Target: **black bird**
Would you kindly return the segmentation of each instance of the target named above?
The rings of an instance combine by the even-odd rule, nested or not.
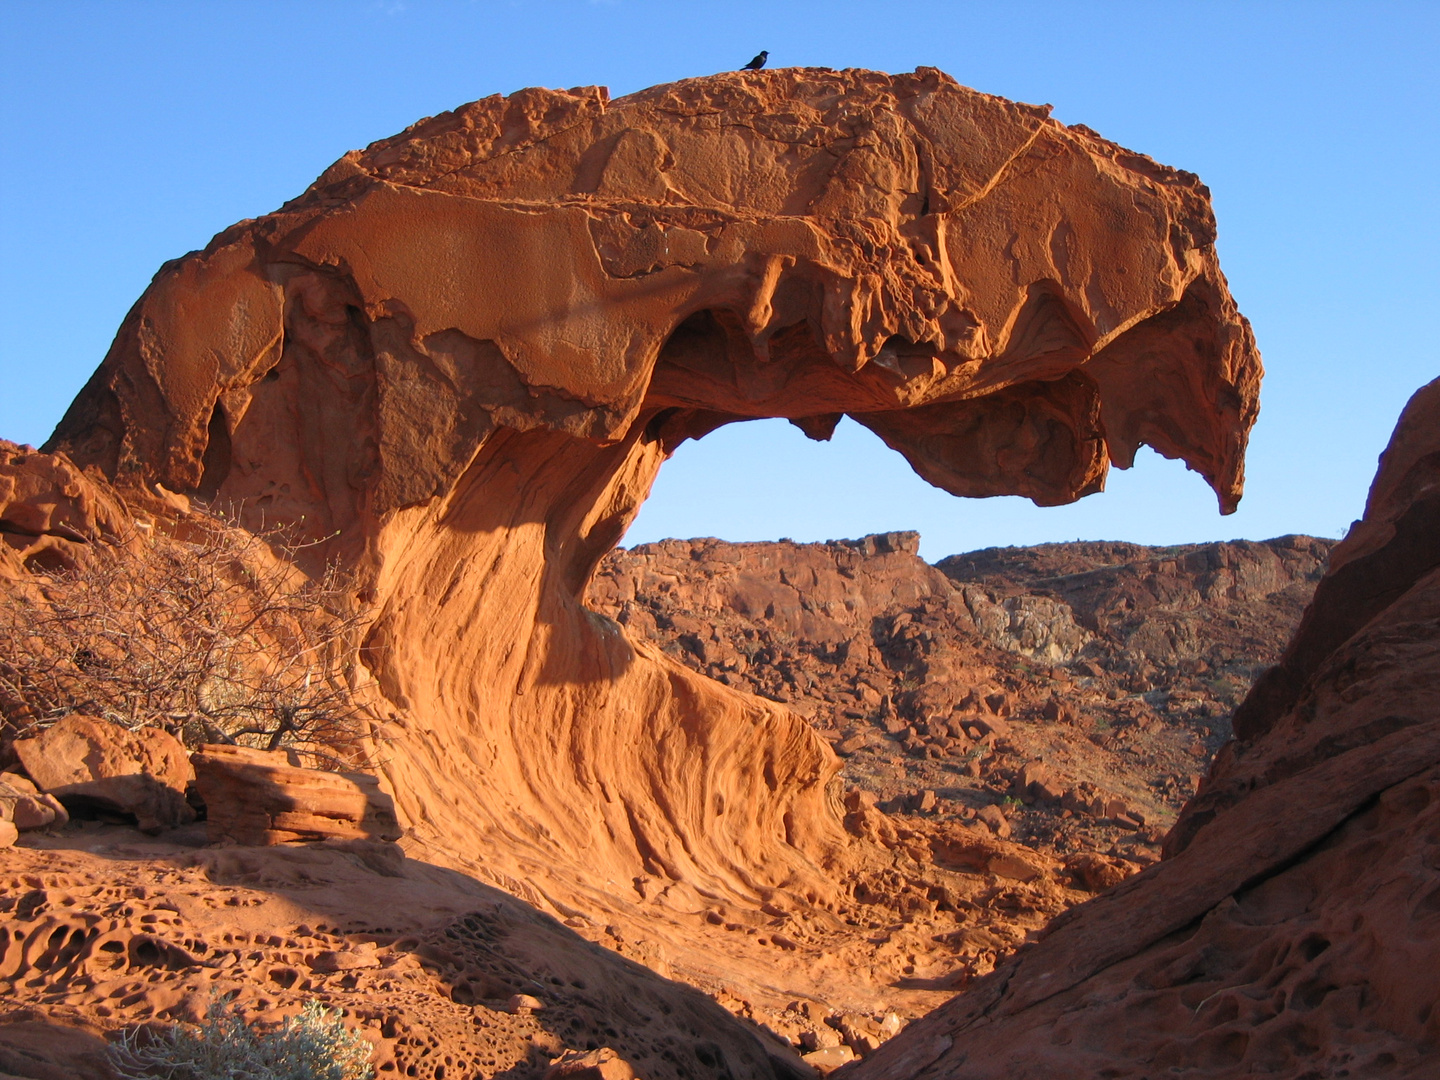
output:
[[[758,70],[764,67],[768,56],[768,51],[762,50],[747,64],[741,70]]]

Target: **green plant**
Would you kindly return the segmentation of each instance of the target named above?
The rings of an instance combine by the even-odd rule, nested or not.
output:
[[[1013,795],[1002,798],[1002,805],[1007,809],[1015,809],[1020,808],[1023,804],[1021,799]]]
[[[264,1034],[246,1024],[237,1011],[228,1011],[222,1002],[212,1001],[206,1020],[197,1026],[177,1025],[162,1036],[144,1041],[140,1028],[127,1033],[109,1049],[112,1063],[121,1080],[371,1080],[373,1073],[369,1061],[372,1047],[363,1037],[343,1027],[340,1010],[327,1010],[316,1000],[307,1001],[300,1016],[288,1018],[280,1029]]]

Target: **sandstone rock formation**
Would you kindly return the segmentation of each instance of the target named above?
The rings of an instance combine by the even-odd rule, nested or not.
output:
[[[1334,550],[1330,567],[1279,666],[1257,685],[1235,716],[1237,740],[1227,745],[1167,840],[1170,858],[1055,921],[1039,944],[1021,952],[966,994],[912,1026],[856,1069],[856,1079],[1089,1076],[1434,1076],[1440,1054],[1440,731],[1434,707],[1440,682],[1440,537],[1433,510],[1440,487],[1440,385],[1437,380],[1412,397],[1383,456],[1363,518]]]
[[[469,104],[341,159],[298,199],[165,267],[125,321],[104,363],[58,427],[50,446],[114,478],[121,491],[172,492],[235,508],[244,522],[294,522],[357,578],[356,598],[373,616],[361,656],[394,712],[383,731],[386,776],[415,842],[486,855],[478,869],[545,902],[602,907],[642,876],[743,903],[839,904],[834,869],[852,848],[824,791],[839,764],[805,721],[784,708],[700,678],[582,607],[585,581],[623,532],[675,444],[737,419],[784,416],[823,439],[843,412],[874,430],[931,482],[962,496],[1019,493],[1049,505],[1099,490],[1110,461],[1126,466],[1141,442],[1188,462],[1233,509],[1262,372],[1248,325],[1235,310],[1216,260],[1208,194],[1199,181],[1032,108],[967,90],[931,68],[904,75],[801,69],[724,75],[661,86],[612,102],[602,89],[530,90]]]
[[[361,773],[339,773],[298,767],[283,753],[254,750],[236,746],[208,745],[191,756],[198,792],[206,808],[206,826],[210,842],[254,846],[331,839],[396,841],[401,836],[390,795],[380,791],[376,777]]]
[[[104,483],[96,484],[100,472],[89,478],[66,457],[40,453],[31,449],[0,439],[0,579],[15,579],[28,570],[39,570],[73,564],[76,552],[95,540],[119,541],[125,535],[130,518],[125,506]]]
[[[73,714],[33,736],[14,741],[13,748],[30,779],[43,791],[73,805],[133,816],[143,831],[154,832],[195,820],[185,796],[187,785],[196,778],[184,747],[177,740],[158,728],[142,727],[132,731],[96,718]]]
[[[206,848],[199,825],[154,839],[112,825],[48,838],[2,853],[0,884],[0,1073],[29,1080],[114,1080],[105,1060],[103,1035],[119,1026],[201,1021],[214,995],[228,997],[253,1022],[274,1023],[313,999],[346,1012],[345,1022],[373,1043],[375,1076],[452,1080],[496,1077],[542,1080],[549,1062],[586,1045],[610,1046],[648,1080],[769,1080],[799,1076],[799,1060],[692,988],[675,983],[585,940],[534,908],[470,877],[400,857],[392,844],[346,841],[290,847]],[[539,1010],[510,1011],[506,1001],[521,992],[541,1002]]]

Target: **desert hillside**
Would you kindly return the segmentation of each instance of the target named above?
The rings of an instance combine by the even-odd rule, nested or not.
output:
[[[807,717],[845,760],[844,785],[873,794],[892,814],[973,821],[981,812],[1007,836],[1059,855],[1096,850],[1146,864],[1230,732],[1229,717],[1260,671],[1276,663],[1321,575],[1333,541],[1300,536],[1158,548],[1120,543],[1068,543],[979,551],[924,563],[915,533],[891,533],[823,544],[666,541],[611,553],[590,585],[590,603],[682,663],[731,686],[774,700]]]

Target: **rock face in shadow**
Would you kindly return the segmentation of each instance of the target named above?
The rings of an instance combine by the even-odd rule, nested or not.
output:
[[[444,1080],[476,1077],[541,1080],[553,1059],[579,1048],[608,1046],[652,1080],[776,1080],[802,1075],[797,1059],[699,993],[583,939],[548,915],[470,877],[405,858],[393,844],[342,840],[302,846],[202,848],[198,825],[156,840],[108,825],[96,831],[46,836],[34,847],[5,851],[0,862],[0,970],[8,988],[0,1003],[0,1074],[37,1080],[114,1080],[102,1037],[115,1028],[200,1022],[213,1001],[227,999],[250,1020],[274,1024],[311,1000],[345,1012],[345,1024],[373,1043],[375,1076]],[[523,992],[535,1006],[517,1010],[506,1003]]]
[[[1440,1052],[1440,730],[1434,708],[1440,689],[1440,534],[1431,521],[1440,478],[1440,381],[1421,388],[1407,407],[1383,456],[1363,518],[1340,543],[1288,650],[1236,713],[1237,740],[1227,745],[1167,840],[1170,858],[1055,920],[1042,940],[884,1046],[853,1073],[859,1079],[1102,1076],[1434,1076]]]
[[[361,656],[393,714],[376,732],[400,817],[415,841],[478,858],[485,873],[542,902],[628,893],[637,876],[683,882],[711,897],[824,906],[835,902],[834,868],[856,856],[826,789],[839,762],[804,720],[783,707],[701,678],[582,606],[585,582],[625,529],[674,446],[734,420],[783,416],[823,439],[843,412],[878,433],[927,479],[955,495],[1021,494],[1048,505],[1100,490],[1110,461],[1127,466],[1141,442],[1186,461],[1234,508],[1262,370],[1250,330],[1231,300],[1216,258],[1208,193],[1198,180],[1022,105],[967,90],[932,68],[905,75],[794,69],[722,75],[661,86],[612,102],[602,89],[530,90],[469,104],[342,158],[299,198],[163,268],[122,326],[109,355],[57,429],[49,448],[104,470],[120,489],[177,492],[234,508],[244,523],[288,522],[356,576],[356,599],[372,616]]]

